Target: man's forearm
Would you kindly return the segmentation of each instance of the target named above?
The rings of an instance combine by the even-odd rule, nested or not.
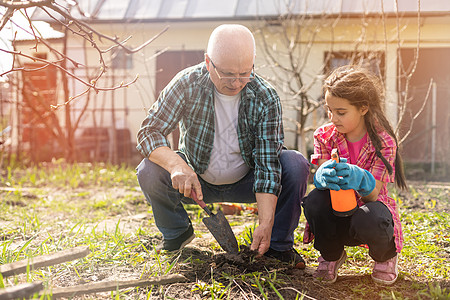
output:
[[[259,252],[260,255],[262,255],[270,248],[271,235],[274,222],[276,204],[277,202],[277,196],[267,193],[257,193],[255,194],[258,207],[259,226],[255,230],[253,233],[253,242],[252,240],[251,250],[255,250]]]
[[[175,169],[180,168],[180,166],[184,167],[188,167],[187,163],[174,151],[168,147],[164,146],[163,147],[159,147],[152,151],[149,156],[149,160],[155,163],[163,168],[172,174]]]
[[[262,224],[273,226],[274,219],[276,206],[277,202],[277,196],[272,194],[266,193],[256,193],[255,195],[257,203],[258,208],[259,224],[264,225]]]

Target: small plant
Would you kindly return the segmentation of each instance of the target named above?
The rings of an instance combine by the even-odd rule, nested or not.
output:
[[[215,280],[213,275],[213,271],[211,268],[211,282],[210,284],[202,281],[198,281],[191,290],[193,292],[197,291],[200,292],[203,297],[207,295],[209,299],[223,299],[226,295],[231,285],[231,281],[229,285],[225,287],[225,285]]]
[[[450,299],[450,290],[447,290],[447,288],[442,289],[440,285],[438,283],[434,284],[433,283],[429,283],[427,292],[420,292],[419,294],[428,298],[433,299],[439,300]]]
[[[250,227],[246,226],[244,232],[240,235],[239,244],[243,244],[247,246],[248,247],[250,247],[253,241],[253,233],[257,226],[255,221],[252,227]]]

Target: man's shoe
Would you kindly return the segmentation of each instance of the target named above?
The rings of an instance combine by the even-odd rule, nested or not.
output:
[[[347,257],[345,250],[344,250],[340,258],[336,261],[326,261],[321,255],[318,259],[319,263],[318,267],[315,272],[314,271],[313,277],[325,283],[334,283],[337,279],[338,275],[337,277],[338,270],[345,261]]]
[[[372,275],[371,276],[374,282],[380,284],[385,285],[389,285],[394,284],[398,277],[398,254],[392,258],[384,262],[375,262]]]
[[[306,265],[304,260],[301,256],[295,249],[291,249],[286,251],[280,251],[274,250],[270,247],[269,249],[264,255],[271,258],[274,258],[283,262],[291,264],[297,269],[305,269]]]
[[[160,244],[156,246],[156,251],[159,252],[162,250],[171,251],[177,251],[182,249],[183,248],[192,241],[195,237],[194,231],[192,225],[189,225],[188,229],[182,234],[178,237],[174,239],[168,240],[164,239]]]

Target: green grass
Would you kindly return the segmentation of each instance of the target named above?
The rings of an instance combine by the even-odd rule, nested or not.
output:
[[[89,246],[91,253],[85,258],[37,270],[28,270],[25,274],[7,278],[0,278],[0,287],[38,280],[43,281],[45,286],[62,286],[116,279],[138,279],[182,272],[204,266],[206,257],[197,256],[184,256],[182,252],[172,255],[157,253],[149,241],[161,235],[156,231],[150,208],[146,203],[138,187],[134,169],[123,166],[81,164],[69,165],[61,162],[21,169],[8,167],[1,172],[0,183],[0,264],[9,263],[82,245]],[[413,210],[406,208],[405,195],[393,189],[392,196],[399,202],[405,241],[400,260],[400,276],[405,282],[388,289],[377,289],[367,278],[371,271],[367,248],[348,246],[347,251],[349,258],[342,268],[343,272],[362,276],[344,291],[356,299],[374,295],[383,299],[406,299],[403,292],[408,291],[425,299],[449,299],[450,261],[450,215],[441,208],[449,198],[448,188],[420,188],[411,186],[409,197],[417,200],[423,209]],[[198,279],[185,286],[190,293],[205,299],[230,299],[244,288],[251,291],[247,298],[270,299],[283,299],[288,291],[298,299],[307,299],[306,295],[315,295],[306,289],[306,285],[293,285],[298,276],[270,270],[237,275],[215,273],[213,267],[204,279]],[[170,287],[153,287],[110,292],[110,299],[143,299],[159,297],[170,299]],[[299,226],[295,233],[295,245],[311,268],[316,268],[319,254],[311,245],[302,245],[305,219],[302,214]],[[254,216],[244,216],[232,219],[232,226],[238,226],[247,221],[244,232],[237,236],[239,245],[250,245],[253,231],[256,225]],[[205,215],[196,205],[187,205],[187,209],[195,228]],[[219,245],[211,240],[210,251],[220,251]],[[196,235],[201,238],[206,232],[196,231]],[[141,213],[148,217],[132,219]],[[443,288],[440,283],[448,284]]]
[[[135,171],[131,168],[121,165],[112,165],[83,163],[77,164],[67,164],[62,161],[58,161],[55,163],[42,163],[36,166],[24,169],[18,168],[7,167],[6,176],[2,176],[1,183],[6,186],[23,187],[37,187],[48,184],[50,182],[53,187],[68,188],[76,188],[92,186],[112,187],[118,185],[123,185],[136,186]]]
[[[444,256],[445,251],[442,246],[450,245],[450,215],[444,212],[440,213],[430,212],[411,212],[402,214],[403,226],[405,241],[405,246],[402,252],[404,259],[411,263],[415,263],[424,266],[414,270],[416,276],[424,276],[429,279],[448,279],[450,276],[450,265],[449,258]]]

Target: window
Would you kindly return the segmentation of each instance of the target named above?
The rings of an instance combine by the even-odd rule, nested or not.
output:
[[[377,75],[384,81],[385,77],[385,56],[384,52],[380,51],[361,52],[345,51],[338,52],[325,52],[325,75],[329,74],[330,72],[338,67],[349,64],[358,65],[367,69],[373,72]]]

